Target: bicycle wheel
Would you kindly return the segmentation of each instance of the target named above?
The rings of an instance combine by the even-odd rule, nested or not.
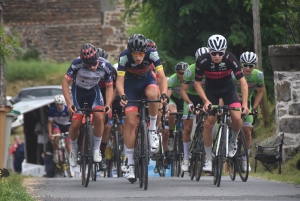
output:
[[[65,172],[65,173],[69,179],[71,176],[72,178],[71,173],[70,167],[68,154],[65,148],[62,149],[63,153],[63,157],[64,165],[65,167],[63,168]]]
[[[83,156],[82,179],[84,187],[87,187],[89,183],[89,180],[93,162],[93,135],[92,126],[90,125],[86,125],[84,131],[85,133],[83,143]]]
[[[121,177],[122,176],[121,173],[121,162],[120,151],[120,147],[119,134],[117,130],[115,129],[113,134],[114,138],[114,158],[116,162],[117,170],[117,177]]]
[[[223,156],[224,144],[226,129],[227,129],[226,126],[220,126],[222,127],[222,131],[220,139],[219,148],[217,153],[215,157],[214,178],[214,182],[217,187],[219,187],[221,182],[222,171],[223,165]]]
[[[195,170],[196,164],[195,166],[196,162],[195,164],[196,157],[196,153],[195,155],[194,151],[192,151],[191,156],[189,169],[190,175],[190,179],[193,180],[195,175]]]
[[[236,154],[237,168],[239,172],[240,177],[243,182],[246,182],[248,178],[249,172],[249,168],[248,164],[249,164],[248,150],[246,144],[245,137],[241,130],[238,136],[237,152]],[[246,170],[244,171],[243,165],[244,160],[246,164]]]
[[[142,139],[142,158],[142,166],[143,176],[144,190],[147,190],[148,186],[148,170],[149,154],[149,150],[148,134],[147,125],[146,123],[142,123],[141,133]]]
[[[98,163],[94,163],[92,167],[91,173],[91,177],[93,181],[96,181],[97,179],[97,173],[98,167],[97,169]]]
[[[177,164],[177,177],[181,176],[181,174],[183,178],[183,176],[181,172],[181,162],[183,159],[182,149],[183,145],[182,138],[182,130],[180,130],[179,132],[178,130],[177,137],[177,151],[176,155],[177,161],[178,159],[176,166]],[[183,173],[184,175],[184,172]]]
[[[144,177],[142,176],[144,176],[142,170],[143,172],[142,154],[143,156],[142,151],[142,145],[143,143],[142,138],[143,140],[142,136],[142,132],[141,131],[142,127],[140,126],[138,137],[137,150],[137,163],[136,163],[138,168],[138,172],[137,170],[139,180],[139,184],[140,188],[142,188],[144,183],[143,181]]]
[[[236,175],[236,157],[232,157],[234,158],[230,158],[227,162],[228,169],[229,175],[232,181],[235,181]]]
[[[199,181],[203,170],[204,159],[205,155],[203,138],[202,134],[203,130],[203,125],[202,123],[198,129],[196,129],[197,137],[196,149],[195,160],[195,173],[196,181]]]

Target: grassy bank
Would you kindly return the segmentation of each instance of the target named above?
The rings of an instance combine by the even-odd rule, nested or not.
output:
[[[15,174],[13,174],[9,176],[10,177],[0,179],[0,201],[21,201],[19,200],[26,201],[34,201],[34,200],[31,196],[27,194],[26,189],[22,184],[25,177],[21,175]]]

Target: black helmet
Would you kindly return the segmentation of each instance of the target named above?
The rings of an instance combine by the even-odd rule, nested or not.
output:
[[[184,62],[178,62],[180,63],[176,64],[175,69],[175,71],[186,70],[188,68],[188,64]]]
[[[153,40],[149,39],[147,39],[148,43],[148,47],[152,48],[153,50],[157,50],[157,48],[156,44]]]
[[[99,48],[97,49],[98,53],[98,56],[103,58],[106,59],[107,59],[108,55],[105,50],[101,49],[103,48]]]
[[[96,47],[91,44],[87,43],[88,44],[84,44],[81,49],[80,53],[80,57],[83,62],[83,63],[87,64],[92,63],[96,61],[97,61],[98,57],[98,52],[96,48]]]
[[[146,51],[148,47],[148,42],[146,38],[141,34],[135,34],[133,35],[129,38],[127,48],[129,52],[146,52]]]

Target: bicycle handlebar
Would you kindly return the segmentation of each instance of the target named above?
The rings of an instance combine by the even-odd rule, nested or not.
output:
[[[64,133],[52,134],[53,137],[69,137],[69,132],[66,132]]]

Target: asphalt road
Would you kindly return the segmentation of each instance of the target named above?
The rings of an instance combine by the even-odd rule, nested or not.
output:
[[[213,177],[201,177],[200,181],[191,181],[189,177],[185,176],[184,178],[170,177],[163,178],[155,177],[149,178],[148,190],[146,191],[139,187],[137,182],[133,184],[129,183],[125,178],[98,178],[97,182],[91,181],[88,187],[82,187],[80,178],[56,178],[50,179],[42,178],[33,178],[27,185],[37,200],[47,201],[54,200],[59,201],[64,200],[71,201],[84,201],[107,200],[112,201],[143,200],[160,200],[164,201],[171,200],[277,200],[300,201],[300,186],[286,183],[271,181],[250,177],[247,182],[243,182],[238,178],[232,182],[228,176],[223,176],[220,188],[213,185]]]

